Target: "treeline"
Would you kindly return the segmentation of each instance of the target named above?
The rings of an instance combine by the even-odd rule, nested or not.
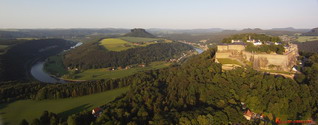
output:
[[[74,45],[74,42],[68,41],[61,39],[43,39],[39,40],[34,40],[23,42],[19,44],[12,46],[5,54],[0,56],[2,67],[3,72],[0,75],[3,77],[0,81],[19,80],[27,80],[28,76],[27,76],[31,67],[32,64],[41,59],[43,59],[53,55],[57,54],[62,51],[69,48]]]
[[[275,124],[275,118],[284,119],[317,119],[318,115],[318,107],[316,103],[318,100],[318,86],[317,77],[318,68],[313,68],[318,66],[318,54],[307,56],[311,65],[305,66],[310,70],[304,72],[306,80],[297,79],[296,81],[280,76],[269,75],[247,68],[238,68],[233,70],[222,72],[220,64],[212,63],[212,58],[214,55],[214,51],[208,51],[197,57],[191,59],[181,66],[173,67],[166,69],[139,74],[142,79],[138,84],[134,84],[127,94],[106,105],[102,106],[105,110],[101,116],[95,120],[91,120],[92,124],[188,124]],[[265,121],[257,119],[248,121],[243,117],[243,111],[241,102],[244,102],[251,111],[260,114],[264,114]],[[77,117],[73,115],[72,119],[77,119],[84,116],[77,114]]]
[[[264,52],[269,53],[274,52],[278,54],[283,54],[285,51],[285,49],[283,45],[265,45],[255,46],[251,43],[247,43],[247,45],[245,49],[246,51],[253,52]]]
[[[81,46],[71,51],[67,52],[64,56],[63,62],[66,67],[84,69],[82,70],[89,69],[101,68],[112,67],[125,67],[129,65],[136,64],[147,64],[154,61],[162,61],[170,59],[176,56],[181,55],[182,52],[193,49],[190,45],[185,44],[177,42],[167,43],[162,43],[152,44],[145,47],[141,47],[129,49],[125,51],[116,52],[114,51],[106,51],[103,47],[98,45],[98,41],[94,43],[88,43]]]
[[[247,34],[239,34],[233,35],[229,37],[223,39],[222,42],[225,43],[231,43],[231,40],[243,40],[241,41],[246,42],[249,38],[250,37],[252,39],[259,40],[263,42],[269,41],[272,42],[281,42],[281,39],[279,37],[275,36],[270,36],[263,34],[249,33],[245,33]]]
[[[97,118],[93,116],[90,111],[85,111],[78,114],[76,114],[72,115],[67,118],[65,118],[61,117],[54,113],[46,111],[45,110],[39,118],[36,118],[31,121],[28,121],[24,119],[21,122],[20,120],[20,125],[89,125],[91,121],[97,120],[95,119]]]
[[[127,86],[135,82],[138,79],[134,79],[134,75],[130,77],[113,80],[106,80],[90,81],[71,83],[67,83],[63,84],[59,83],[54,84],[50,83],[30,82],[17,82],[19,81],[11,82],[4,82],[0,83],[0,102],[9,102],[21,99],[32,99],[37,100],[52,99],[56,99],[74,97],[88,95],[105,91],[117,88],[119,88]]]

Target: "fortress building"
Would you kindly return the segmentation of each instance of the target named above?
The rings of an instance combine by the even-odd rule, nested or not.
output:
[[[282,54],[270,53],[271,54],[256,52],[258,53],[253,52],[249,52],[245,51],[246,44],[242,42],[238,43],[225,44],[219,45],[217,47],[217,51],[215,55],[215,60],[217,63],[221,59],[229,59],[237,61],[243,64],[244,65],[248,65],[252,67],[257,70],[273,70],[278,71],[291,72],[294,66],[296,65],[297,61],[298,52],[298,48],[296,44],[288,44],[288,45],[284,47],[286,51]]]

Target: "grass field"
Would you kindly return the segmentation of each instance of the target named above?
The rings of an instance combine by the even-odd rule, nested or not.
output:
[[[60,116],[65,117],[71,114],[77,113],[84,110],[90,110],[93,108],[100,106],[109,102],[113,100],[120,95],[128,91],[129,87],[124,87],[126,88],[121,88],[100,93],[84,96],[80,97],[63,99],[51,100],[36,101],[34,100],[22,100],[7,104],[1,104],[0,107],[0,116],[5,123],[8,123],[14,125],[18,125],[19,122],[23,119],[25,119],[30,122],[31,121],[35,118],[37,118],[41,115],[43,111],[47,110],[47,111],[56,113]],[[0,123],[1,125],[1,120]]]
[[[7,47],[10,47],[7,45],[0,45],[0,55],[4,54],[6,51]]]
[[[138,72],[143,71],[155,69],[159,69],[162,68],[167,67],[172,63],[167,63],[163,61],[160,61],[156,62],[152,62],[149,66],[143,67],[136,67],[128,69],[125,69],[110,71],[109,68],[94,69],[90,69],[80,73],[76,74],[75,75],[72,80],[93,80],[109,78],[113,79],[118,78],[126,77],[127,76],[132,75]]]
[[[149,42],[158,40],[160,39],[154,38],[150,38],[136,37],[120,37],[120,39],[130,42]]]
[[[318,36],[298,36],[297,42],[298,40],[298,42],[302,42],[313,41],[318,40]]]
[[[218,58],[220,59],[216,59],[222,64],[234,64],[242,66],[243,65],[239,62],[238,61],[226,58]]]
[[[38,40],[40,38],[17,38],[17,40]]]
[[[121,37],[117,38],[110,38],[104,39],[100,41],[100,45],[105,47],[107,50],[114,51],[121,51],[126,50],[132,48],[139,47],[143,47],[148,46],[148,45],[157,43],[156,40],[163,40],[165,42],[173,42],[170,40],[163,39],[151,38],[133,37]]]
[[[132,44],[128,42],[121,39],[113,38],[109,38],[107,39],[102,39],[104,40],[100,41],[100,45],[104,46],[107,49],[111,51],[121,51],[126,50],[133,47]]]
[[[58,77],[68,73],[68,72],[69,71],[65,70],[62,59],[60,55],[55,55],[57,56],[52,56],[48,58],[44,66],[44,70],[49,73],[53,75],[58,76]]]

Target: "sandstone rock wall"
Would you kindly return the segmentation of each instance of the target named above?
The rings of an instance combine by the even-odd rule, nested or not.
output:
[[[291,46],[287,52],[282,55],[280,54],[267,54],[253,53],[245,51],[245,46],[243,45],[221,45],[217,46],[218,50],[215,56],[217,58],[215,59],[222,58],[229,58],[238,59],[242,61],[247,61],[252,62],[252,67],[255,69],[274,70],[285,71],[289,72],[292,68],[297,62],[298,50],[297,45],[291,44]]]

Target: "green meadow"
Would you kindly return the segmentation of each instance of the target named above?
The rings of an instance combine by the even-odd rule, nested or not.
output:
[[[6,49],[10,46],[6,45],[0,45],[0,55],[4,54],[6,51]]]
[[[155,44],[157,40],[164,40],[164,42],[171,42],[171,40],[162,39],[152,38],[134,37],[121,37],[117,38],[109,38],[101,40],[99,45],[104,46],[107,50],[114,51],[123,51],[132,48],[140,47],[144,47],[149,45],[151,44]]]
[[[297,41],[299,42],[303,42],[314,41],[318,40],[318,36],[298,36]]]
[[[36,100],[21,100],[17,101],[7,104],[0,104],[0,120],[2,119],[4,123],[4,124],[17,125],[18,125],[21,120],[25,119],[30,122],[34,119],[37,118],[46,110],[50,112],[53,112],[57,114],[62,117],[65,117],[72,114],[80,112],[84,110],[90,110],[96,107],[98,107],[107,103],[115,99],[115,98],[128,91],[129,87],[125,87],[123,88],[115,89],[100,93],[84,96],[79,97],[62,99],[50,100],[34,101]]]
[[[155,38],[151,38],[137,37],[120,37],[120,39],[130,42],[150,42],[155,41],[160,39]]]
[[[238,61],[227,58],[218,58],[220,59],[216,59],[220,62],[218,63],[225,64],[236,64],[241,66],[243,65],[239,62]]]
[[[143,71],[157,69],[168,67],[171,63],[168,63],[163,61],[159,61],[157,62],[153,62],[148,65],[150,66],[142,67],[137,66],[129,69],[125,69],[109,70],[109,68],[94,69],[90,69],[80,73],[74,75],[73,79],[69,79],[72,80],[90,80],[107,79],[113,79],[120,78],[132,75],[138,72]]]
[[[107,50],[114,51],[121,51],[126,50],[133,47],[131,43],[128,42],[121,39],[113,38],[109,38],[107,39],[102,39],[104,40],[100,41],[100,45],[105,47]]]

